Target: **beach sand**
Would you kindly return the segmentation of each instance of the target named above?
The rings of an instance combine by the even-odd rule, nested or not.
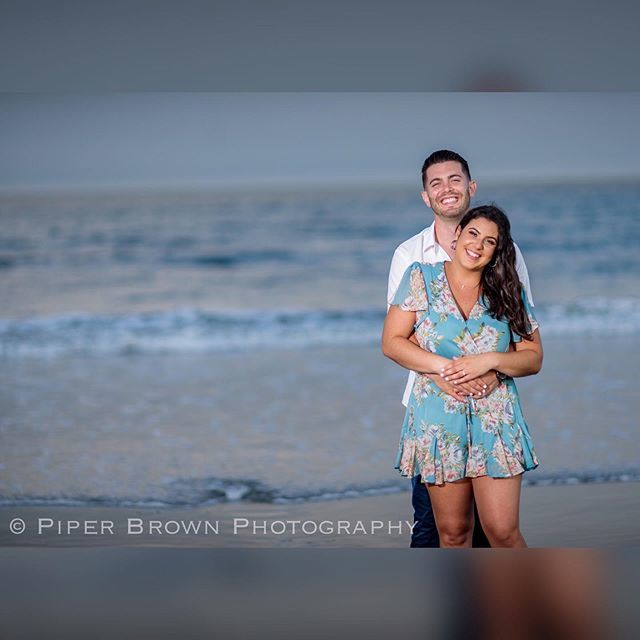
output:
[[[0,545],[126,545],[276,548],[299,547],[406,548],[412,515],[409,485],[393,468],[403,411],[399,401],[406,375],[372,345],[239,353],[90,358],[74,356],[49,360],[29,359],[4,362],[0,369],[4,382],[0,397],[4,412],[0,425],[3,442],[0,477],[5,506],[0,507]],[[520,381],[523,408],[542,464],[527,476],[533,482],[553,475],[560,484],[525,486],[522,497],[522,531],[530,545],[538,547],[600,547],[637,545],[640,541],[640,482],[600,483],[598,474],[635,468],[637,449],[632,413],[634,386],[631,382],[636,356],[625,339],[581,341],[555,338],[545,341],[545,367],[541,375]],[[203,505],[211,496],[212,481],[253,481],[278,496],[303,496],[305,501],[279,503],[270,498],[188,507],[124,506],[128,504]],[[127,535],[127,518],[219,522],[217,535],[176,534]],[[253,533],[250,527],[233,532],[234,517],[254,521],[329,521],[336,530],[341,519],[350,523],[348,530],[307,533]],[[114,534],[32,535],[38,517],[56,520],[113,520]],[[348,495],[348,490],[377,492],[376,496],[327,500],[312,499],[329,491]],[[18,535],[8,532],[9,520],[23,517],[28,531]],[[77,502],[93,506],[60,506],[55,500]],[[383,528],[371,534],[371,521],[382,521]],[[590,484],[563,484],[585,476]]]
[[[4,443],[0,452],[0,484],[2,498],[18,502],[31,498],[110,499],[121,503],[154,500],[169,504],[201,504],[197,483],[211,479],[251,479],[287,497],[318,495],[328,491],[405,485],[393,468],[404,411],[400,401],[407,374],[402,369],[382,356],[377,345],[311,348],[233,353],[144,355],[86,358],[78,355],[49,359],[6,360],[0,364],[0,434]],[[518,380],[523,409],[541,465],[527,477],[583,475],[624,471],[637,468],[638,450],[634,421],[636,352],[625,339],[590,340],[545,339],[545,365],[540,375]]]
[[[126,546],[235,548],[407,548],[409,540],[411,514],[410,493],[404,492],[390,495],[285,505],[228,503],[195,509],[177,509],[86,507],[3,507],[0,511],[0,546],[61,546],[65,547]],[[579,548],[629,547],[640,544],[640,482],[534,487],[523,488],[521,508],[521,528],[530,547]],[[23,518],[27,529],[21,534],[9,533],[9,522],[15,518]],[[89,532],[67,531],[67,521],[91,522]],[[174,533],[182,523],[193,523],[189,532]],[[39,519],[45,519],[41,534],[36,534]],[[100,535],[100,521],[108,523]],[[200,522],[199,533],[195,533],[196,522]],[[156,528],[150,531],[149,527],[155,520]],[[204,521],[210,523],[206,533]],[[59,534],[58,521],[63,524]]]

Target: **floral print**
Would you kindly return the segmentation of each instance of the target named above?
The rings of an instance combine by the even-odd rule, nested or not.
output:
[[[398,300],[397,304],[405,311],[415,311],[426,310],[428,307],[426,291],[423,276],[421,270],[414,269],[409,272],[409,281],[405,285],[405,289],[402,300]],[[396,297],[401,292],[399,287]],[[393,304],[396,304],[395,299]]]
[[[444,425],[423,423],[420,435],[407,439],[401,449],[398,467],[403,475],[414,475],[413,472],[417,466],[421,467],[424,474],[433,476],[437,484],[454,481],[463,475],[466,464],[466,456],[460,437],[445,429]]]
[[[454,340],[463,354],[468,355],[479,353],[485,353],[491,351],[497,351],[500,338],[500,333],[495,327],[482,323],[473,334],[466,326]]]
[[[402,429],[396,465],[402,475],[412,477],[421,474],[423,482],[441,484],[467,477],[510,477],[535,468],[538,462],[521,409],[515,383],[510,377],[498,386],[488,397],[461,402],[445,393],[426,375],[417,374]],[[393,302],[404,310],[416,312],[415,335],[423,348],[448,358],[497,351],[505,352],[518,337],[513,335],[507,322],[492,317],[482,299],[478,300],[466,320],[462,317],[448,284],[443,263],[432,265],[415,262],[406,270]],[[523,299],[532,328],[539,327],[524,293]]]
[[[437,329],[437,324],[429,317],[428,313],[423,313],[420,319],[416,324],[417,327],[422,337],[422,342],[432,353],[432,347],[434,351],[437,344],[441,342],[445,337],[439,333]]]

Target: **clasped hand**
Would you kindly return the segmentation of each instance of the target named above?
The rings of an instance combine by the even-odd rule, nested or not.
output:
[[[494,371],[490,369],[475,378],[462,382],[458,378],[455,385],[452,380],[454,373],[448,376],[449,380],[445,380],[443,375],[431,374],[432,381],[443,391],[459,401],[464,402],[468,397],[479,398],[486,397],[495,390],[499,383]],[[455,367],[462,358],[456,358],[453,362],[449,360],[443,359],[443,363],[442,371]],[[456,376],[462,372],[458,371]],[[469,356],[474,358],[477,356]]]
[[[496,389],[499,384],[499,382],[492,367],[485,368],[484,372],[476,377],[470,376],[464,381],[460,379],[456,378],[456,384],[453,384],[454,374],[454,366],[457,374],[461,371],[457,371],[458,365],[463,364],[462,368],[467,372],[464,368],[464,364],[468,359],[477,358],[487,354],[481,354],[472,356],[454,357],[453,361],[443,357],[439,360],[442,364],[441,371],[445,371],[451,368],[451,376],[447,375],[448,380],[445,380],[444,373],[440,375],[433,373],[429,375],[432,381],[443,391],[459,401],[464,402],[468,397],[479,398],[486,397]],[[414,332],[410,337],[409,340],[420,347]]]
[[[455,385],[468,382],[485,374],[494,368],[491,353],[478,354],[458,357],[454,357],[453,361],[441,368],[440,373],[444,380]]]

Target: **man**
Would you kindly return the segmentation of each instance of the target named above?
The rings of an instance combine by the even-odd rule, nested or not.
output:
[[[434,263],[451,259],[456,227],[469,208],[471,199],[476,194],[477,184],[471,178],[468,163],[457,153],[447,150],[438,150],[431,154],[422,165],[423,202],[434,212],[434,223],[398,246],[394,253],[389,274],[387,300],[390,305],[403,275],[408,266],[416,261]],[[412,499],[415,525],[412,534],[411,547],[439,547],[439,539],[427,488],[421,481],[421,476],[412,479],[413,490]],[[499,383],[497,371],[490,372],[464,385],[453,385],[437,375],[430,375],[435,384],[445,392],[461,400],[466,396],[484,397],[492,392]],[[520,249],[515,245],[517,272],[533,307],[528,274]],[[480,524],[476,509],[473,546],[490,546]],[[402,402],[407,405],[415,378],[415,372],[410,372]]]

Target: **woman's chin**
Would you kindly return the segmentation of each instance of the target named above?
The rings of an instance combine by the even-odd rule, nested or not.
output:
[[[488,263],[487,261],[475,260],[471,259],[464,255],[461,261],[461,265],[466,269],[472,271],[481,271],[485,268]]]

